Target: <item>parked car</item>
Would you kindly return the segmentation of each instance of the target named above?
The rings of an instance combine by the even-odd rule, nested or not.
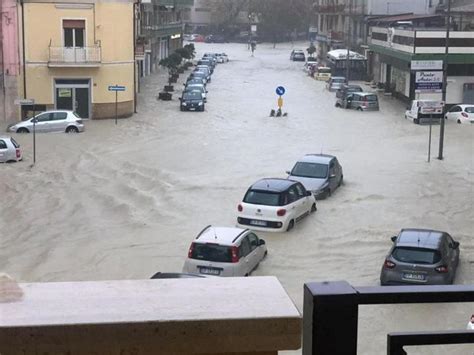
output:
[[[207,60],[211,61],[211,62],[215,67],[217,64],[217,58],[215,54],[213,53],[205,53],[202,58],[203,60]]]
[[[185,41],[194,42],[196,39],[198,35],[194,34],[184,34],[183,38]]]
[[[321,66],[317,68],[315,73],[314,78],[318,80],[325,81],[329,80],[331,77],[331,68]]]
[[[386,258],[381,271],[380,281],[382,285],[410,284],[433,285],[452,284],[455,278],[456,272],[459,262],[459,242],[455,241],[448,233],[441,231],[426,229],[402,229],[398,236],[391,237],[393,244]]]
[[[84,131],[84,125],[82,120],[78,114],[72,111],[54,110],[56,111],[48,111],[41,113],[30,119],[13,125],[8,128],[8,131],[19,133],[28,133],[33,131],[33,126],[35,120],[36,122],[35,128],[36,132],[55,132],[78,133]]]
[[[201,112],[205,110],[205,104],[204,99],[201,93],[193,91],[184,91],[180,100],[180,111],[201,111]]]
[[[343,170],[338,160],[335,156],[326,154],[307,154],[304,157],[297,161],[291,171],[287,171],[288,179],[302,183],[306,190],[311,191],[314,196],[318,199],[324,199],[331,195],[336,189],[342,185],[343,181]]]
[[[203,35],[197,34],[196,34],[194,38],[194,42],[203,42],[205,41],[205,37]]]
[[[363,91],[362,87],[358,85],[346,84],[342,84],[342,85],[336,92],[336,98],[341,98],[345,97],[348,93],[357,92],[363,92]]]
[[[225,36],[212,34],[205,37],[205,42],[208,43],[224,43],[226,42],[226,38],[224,37]]]
[[[315,197],[299,182],[286,179],[271,178],[269,179],[262,179],[253,184],[248,190],[245,195],[242,202],[238,206],[238,210],[237,225],[243,227],[249,227],[256,230],[279,231],[288,231],[292,229],[294,225],[312,212],[317,210]]]
[[[405,118],[412,120],[416,124],[429,123],[431,120],[431,123],[439,123],[443,117],[443,113],[444,105],[442,101],[434,100],[429,100],[426,99],[422,100],[412,100],[405,113]]]
[[[292,50],[290,56],[290,60],[295,61],[305,61],[305,55],[303,50]]]
[[[330,77],[327,82],[326,87],[330,92],[339,90],[342,86],[342,85],[346,83],[346,78],[344,77]]]
[[[470,321],[469,321],[467,326],[467,330],[474,330],[474,314],[472,315],[471,316]]]
[[[195,67],[194,71],[201,71],[206,73],[208,78],[207,82],[209,82],[211,79],[212,74],[211,69],[209,66],[203,65],[199,65]]]
[[[267,255],[267,249],[264,240],[259,238],[255,233],[247,229],[206,226],[198,235],[192,243],[189,249],[187,258],[183,268],[183,272],[219,276],[249,276],[251,273]]]
[[[206,89],[204,85],[196,84],[192,84],[190,85],[186,85],[184,91],[185,92],[197,92],[201,94],[203,98],[204,102],[207,102],[207,95],[208,91]]]
[[[469,123],[474,124],[474,105],[473,105],[459,104],[461,105],[456,105],[452,107],[451,108],[446,114],[445,117],[446,119],[453,120],[460,124],[467,123]]]
[[[0,163],[13,162],[13,161],[17,162],[22,160],[22,154],[20,146],[12,137],[4,137],[0,136]]]
[[[211,70],[211,74],[213,73],[215,66],[215,64],[209,59],[202,59],[197,62],[197,65],[204,65],[208,66]]]
[[[204,78],[188,77],[186,83],[182,85],[184,86],[195,85],[193,84],[203,85],[205,88],[206,86],[206,81]]]
[[[223,63],[229,62],[229,59],[226,53],[216,53],[216,56],[218,60],[218,62]]]
[[[192,71],[194,72],[190,73],[188,78],[192,79],[196,78],[204,80],[204,81],[207,85],[208,81],[207,80],[208,75],[206,73],[198,71]]]
[[[202,77],[206,80],[206,83],[209,83],[211,80],[211,76],[210,71],[198,68],[197,68],[193,70],[193,71],[190,75],[194,77],[200,77],[202,73]]]
[[[303,67],[303,70],[308,73],[312,72],[311,71],[315,72],[317,65],[317,63],[310,62],[306,62]]]
[[[150,278],[153,279],[172,279],[191,278],[204,278],[207,276],[197,274],[185,273],[167,273],[157,272]]]
[[[355,109],[359,111],[379,111],[379,104],[377,95],[373,93],[363,92],[353,92],[347,94],[344,98],[337,98],[335,106],[340,107],[347,109]]]

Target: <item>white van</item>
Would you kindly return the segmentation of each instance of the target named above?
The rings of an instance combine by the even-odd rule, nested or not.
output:
[[[407,111],[405,113],[405,119],[411,119],[414,123],[419,124],[429,122],[431,118],[432,123],[439,123],[443,116],[443,112],[444,104],[442,101],[430,100],[412,100],[410,106],[407,107]]]

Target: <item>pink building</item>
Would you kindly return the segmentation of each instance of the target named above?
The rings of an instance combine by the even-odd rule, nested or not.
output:
[[[0,124],[11,121],[16,121],[18,118],[18,107],[14,104],[14,100],[18,98],[18,91],[20,74],[19,33],[17,2],[16,0],[1,0],[0,3]]]

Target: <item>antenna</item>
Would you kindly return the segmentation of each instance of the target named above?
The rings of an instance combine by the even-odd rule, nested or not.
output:
[[[214,236],[216,241],[218,239],[215,231],[215,228],[213,228]]]

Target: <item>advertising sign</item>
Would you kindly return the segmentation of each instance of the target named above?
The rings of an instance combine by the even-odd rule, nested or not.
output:
[[[418,102],[418,106],[420,109],[420,113],[423,114],[442,114],[443,112],[444,101],[428,100],[421,100]]]
[[[417,71],[415,79],[415,92],[441,92],[442,90],[443,76],[443,72],[439,71]]]
[[[411,70],[442,70],[443,68],[443,61],[441,60],[412,60],[411,63]]]

